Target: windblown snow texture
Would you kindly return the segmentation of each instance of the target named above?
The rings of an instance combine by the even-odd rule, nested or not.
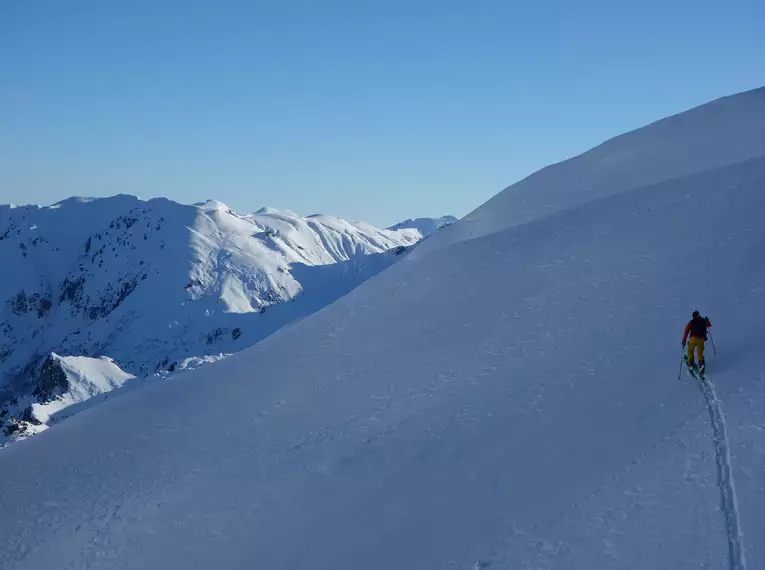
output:
[[[731,537],[742,536],[747,561],[765,560],[765,387],[760,342],[765,299],[765,128],[765,90],[721,100],[623,136],[508,189],[462,221],[436,233],[404,259],[324,309],[229,358],[102,404],[0,453],[3,491],[0,495],[0,567],[24,570],[55,568],[287,568],[389,570],[393,568],[605,568],[686,570],[743,566],[730,551]],[[710,413],[692,378],[676,379],[677,356],[683,327],[696,307],[714,320],[719,356],[709,361],[724,416]],[[735,478],[740,529],[731,529],[721,506],[721,483]],[[724,427],[727,452],[709,440]]]

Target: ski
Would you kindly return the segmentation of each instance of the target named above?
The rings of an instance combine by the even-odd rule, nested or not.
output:
[[[686,365],[687,370],[689,375],[698,381],[703,382],[706,380],[706,369],[703,372],[693,367]]]

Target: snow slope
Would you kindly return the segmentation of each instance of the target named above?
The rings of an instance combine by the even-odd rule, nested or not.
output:
[[[614,138],[572,159],[546,167],[506,189],[466,216],[460,224],[450,226],[439,233],[439,240],[431,240],[419,253],[423,253],[433,247],[481,236],[527,222],[600,198],[693,173],[701,169],[710,169],[765,155],[765,139],[761,134],[765,127],[765,87],[733,96],[719,99],[677,115],[663,119],[640,129]]]
[[[569,205],[517,224],[510,196],[493,200],[508,207],[506,228],[472,222],[482,237],[452,243],[442,230],[423,247],[314,315],[227,359],[90,409],[34,438],[0,452],[3,488],[0,494],[0,567],[22,570],[50,568],[277,568],[281,569],[534,568],[646,569],[757,568],[765,558],[765,370],[759,348],[761,315],[765,312],[765,155],[755,156],[765,134],[754,117],[741,123],[739,159],[730,153],[726,165],[711,165],[703,152],[678,177]],[[710,386],[703,387],[686,375],[677,380],[682,330],[694,307],[711,316],[718,355],[708,354]],[[681,116],[634,134],[636,147],[663,144],[668,161],[688,148],[664,144],[674,121],[682,131],[689,117]],[[696,129],[725,146],[715,105],[712,113],[690,112]],[[637,154],[628,170],[649,179],[655,163]],[[723,101],[728,113],[750,105],[751,93]],[[602,176],[597,169],[579,175],[584,182]],[[540,203],[557,188],[538,187]],[[631,134],[619,141],[628,150]]]
[[[143,201],[131,196],[117,196],[105,199],[73,198],[48,207],[0,207],[0,259],[7,275],[0,283],[0,330],[0,411],[12,416],[28,415],[30,402],[49,401],[45,390],[40,390],[42,369],[50,352],[75,356],[109,356],[130,376],[165,374],[213,360],[251,345],[283,326],[328,304],[364,280],[397,260],[403,249],[421,238],[415,230],[388,231],[327,216],[303,217],[269,208],[250,215],[238,215],[220,202],[211,201],[188,207],[165,199]],[[70,399],[59,391],[59,403],[81,401],[75,386]]]

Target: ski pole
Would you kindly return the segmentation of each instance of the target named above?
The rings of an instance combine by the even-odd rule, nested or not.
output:
[[[716,349],[711,332],[712,331],[708,331],[709,333],[710,342],[711,342],[715,356],[716,356]]]
[[[680,366],[678,374],[678,380],[680,380],[682,371],[682,368],[684,360],[685,346],[683,346],[682,349],[680,362]]]

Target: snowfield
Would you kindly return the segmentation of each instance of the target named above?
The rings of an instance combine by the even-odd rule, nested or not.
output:
[[[226,359],[93,407],[36,437],[1,450],[0,568],[19,569],[380,569],[757,569],[765,560],[765,364],[760,344],[765,301],[765,89],[715,102],[623,136],[515,185],[329,306]],[[711,317],[717,354],[708,348],[708,386],[679,373],[682,329],[694,308]]]

